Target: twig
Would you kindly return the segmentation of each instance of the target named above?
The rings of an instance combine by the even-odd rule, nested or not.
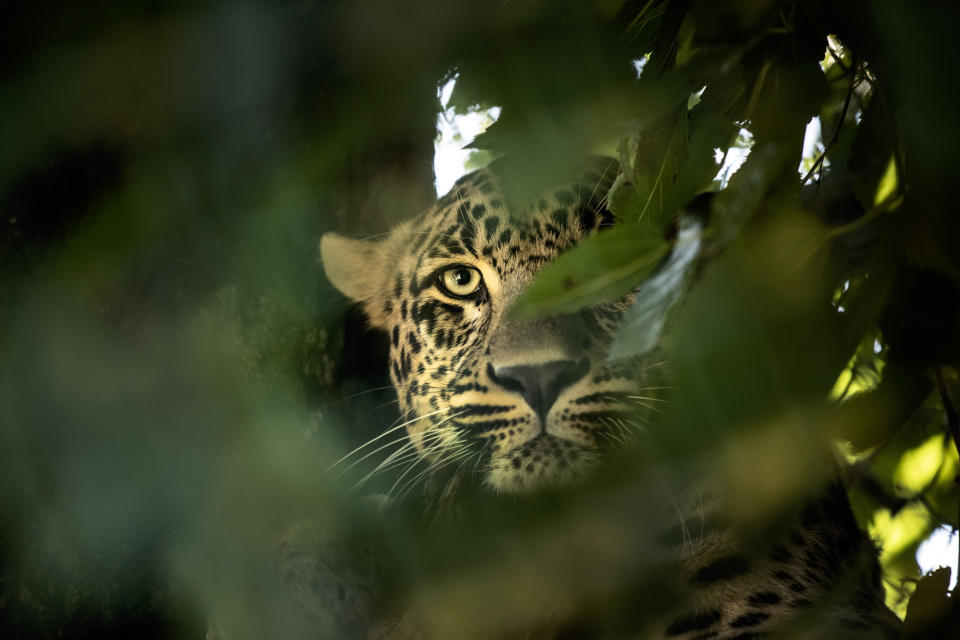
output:
[[[900,206],[902,202],[902,195],[896,192],[863,214],[863,215],[849,223],[830,228],[827,235],[831,238],[846,234],[856,230],[868,223],[882,213]]]
[[[827,49],[834,61],[837,66],[841,68],[845,73],[848,72],[848,69],[840,57],[833,49],[833,47],[828,44]]]
[[[837,126],[829,141],[822,152],[802,179],[801,184],[801,188],[805,185],[813,174],[822,164],[829,152],[838,140],[840,132],[844,123],[851,99],[856,87],[856,57],[851,59],[850,80],[850,85],[848,89]]]

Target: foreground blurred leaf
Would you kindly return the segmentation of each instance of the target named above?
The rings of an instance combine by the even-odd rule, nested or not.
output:
[[[670,259],[659,270],[657,274],[643,283],[637,291],[636,300],[625,314],[609,351],[608,358],[614,360],[645,353],[651,350],[660,339],[668,315],[684,293],[700,254],[702,226],[698,220],[683,220]]]
[[[717,114],[696,108],[690,113],[684,105],[679,111],[669,114],[640,133],[635,144],[636,151],[633,157],[632,179],[623,181],[611,194],[611,205],[615,214],[630,223],[647,217],[653,224],[663,225],[675,216],[677,210],[685,204],[695,195],[708,187],[718,168],[714,156],[714,148],[728,148],[738,128]],[[635,193],[625,193],[632,187]]]
[[[960,607],[957,606],[956,597],[949,597],[948,590],[951,574],[950,567],[942,567],[920,580],[908,606],[900,636],[902,640],[925,640],[932,637],[953,638],[960,636]]]
[[[504,110],[499,120],[474,140],[470,147],[487,149],[503,155],[510,170],[505,172],[502,187],[509,198],[521,201],[537,194],[559,176],[566,174],[584,154],[594,151],[604,142],[645,131],[673,115],[703,83],[707,63],[698,57],[687,65],[655,78],[641,77],[639,81],[630,76],[634,70],[620,64],[587,81],[575,83],[569,78],[560,95],[549,101],[542,95],[531,96],[528,102],[511,106],[509,99],[500,100]],[[672,127],[650,160],[651,165],[664,162],[673,131]],[[683,125],[678,132],[685,149],[687,128]],[[567,91],[571,82],[579,87],[576,92]],[[580,60],[567,73],[583,64]],[[735,54],[729,54],[724,60],[734,59]]]
[[[208,135],[238,127],[243,118],[261,107],[276,90],[282,75],[281,66],[284,55],[289,53],[279,34],[276,14],[249,6],[191,13],[101,35],[101,39],[66,50],[53,48],[36,57],[34,65],[0,84],[0,124],[6,133],[0,160],[0,186],[60,141],[84,141],[98,137],[161,141],[186,132]]]
[[[624,225],[596,235],[566,252],[544,269],[533,285],[514,303],[513,312],[520,316],[554,313],[570,313],[587,306],[618,299],[633,290],[657,265],[669,250],[669,245],[657,229],[651,226],[635,227]]]

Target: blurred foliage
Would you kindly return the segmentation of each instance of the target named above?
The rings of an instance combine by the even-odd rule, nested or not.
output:
[[[677,469],[708,469],[730,493],[731,517],[759,540],[775,535],[781,516],[832,473],[816,442],[836,441],[858,519],[880,543],[890,605],[908,616],[904,638],[956,627],[957,606],[941,571],[917,583],[916,548],[936,527],[957,527],[960,271],[956,209],[960,145],[954,37],[960,10],[951,2],[777,0],[501,1],[251,1],[47,3],[7,8],[0,30],[0,328],[0,637],[198,637],[216,616],[232,637],[298,637],[298,604],[278,582],[269,547],[282,530],[307,519],[321,523],[322,539],[389,534],[384,611],[417,611],[417,624],[440,637],[550,629],[549,611],[569,609],[585,634],[596,626],[627,634],[643,611],[663,611],[682,594],[659,559],[643,552],[661,508],[659,484]],[[620,226],[546,268],[522,311],[568,310],[617,296],[642,282],[672,244],[677,213],[695,208],[704,225],[704,262],[685,302],[673,312],[664,341],[672,377],[652,450],[626,453],[581,490],[503,504],[483,496],[460,496],[462,522],[422,526],[408,510],[382,514],[360,500],[345,480],[364,476],[379,460],[335,477],[330,465],[394,421],[381,341],[321,278],[315,242],[328,229],[373,236],[430,203],[438,84],[459,73],[450,109],[502,106],[502,116],[473,144],[485,154],[505,155],[508,194],[521,199],[577,166],[591,151],[615,149],[624,170],[609,196]],[[739,171],[718,182],[716,157],[751,149]],[[618,354],[645,350],[649,336],[628,328],[617,338]],[[806,125],[817,116],[822,133],[815,155],[801,158]],[[400,470],[373,479],[369,492],[404,481]]]

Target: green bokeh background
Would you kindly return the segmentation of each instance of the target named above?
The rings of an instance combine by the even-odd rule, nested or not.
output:
[[[432,161],[440,85],[458,73],[452,105],[462,112],[499,104],[503,115],[474,145],[507,158],[511,194],[521,199],[598,149],[620,155],[626,176],[612,195],[625,239],[661,231],[698,194],[715,189],[713,149],[733,146],[740,126],[755,134],[748,162],[708,204],[705,264],[664,338],[671,373],[655,450],[624,455],[609,474],[570,496],[547,496],[515,512],[478,504],[471,536],[426,544],[402,515],[392,522],[396,603],[431,603],[430,627],[443,638],[482,628],[512,632],[538,625],[537,603],[565,602],[609,628],[630,629],[630,611],[661,606],[657,561],[643,553],[645,524],[661,507],[648,487],[670,468],[707,468],[731,492],[731,514],[750,531],[772,536],[783,514],[830,472],[815,441],[835,441],[857,516],[880,544],[889,604],[903,615],[917,575],[915,549],[938,526],[958,526],[957,451],[947,429],[943,394],[957,402],[958,308],[956,54],[957,9],[952,3],[779,1],[410,2],[297,0],[281,2],[49,2],[5,10],[0,41],[0,637],[200,637],[214,614],[244,637],[297,636],[295,605],[276,582],[269,547],[280,531],[310,517],[334,537],[384,526],[350,487],[370,466],[336,477],[329,465],[395,420],[379,339],[322,276],[316,241],[327,230],[373,237],[433,200]],[[546,271],[530,312],[586,303],[556,298],[571,271],[593,279],[627,259],[589,248],[560,270]],[[805,125],[820,116],[827,170],[813,172],[802,196],[798,172]],[[509,609],[510,593],[490,595],[506,582],[522,591],[530,607]],[[610,552],[585,565],[564,560],[598,546]],[[648,59],[638,81],[633,60]]]

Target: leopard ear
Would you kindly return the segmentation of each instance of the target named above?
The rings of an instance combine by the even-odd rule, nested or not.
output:
[[[383,273],[384,259],[382,243],[378,241],[350,239],[335,233],[327,233],[322,236],[320,244],[321,259],[328,279],[342,293],[353,300],[368,305],[382,292],[384,282],[387,274]]]

